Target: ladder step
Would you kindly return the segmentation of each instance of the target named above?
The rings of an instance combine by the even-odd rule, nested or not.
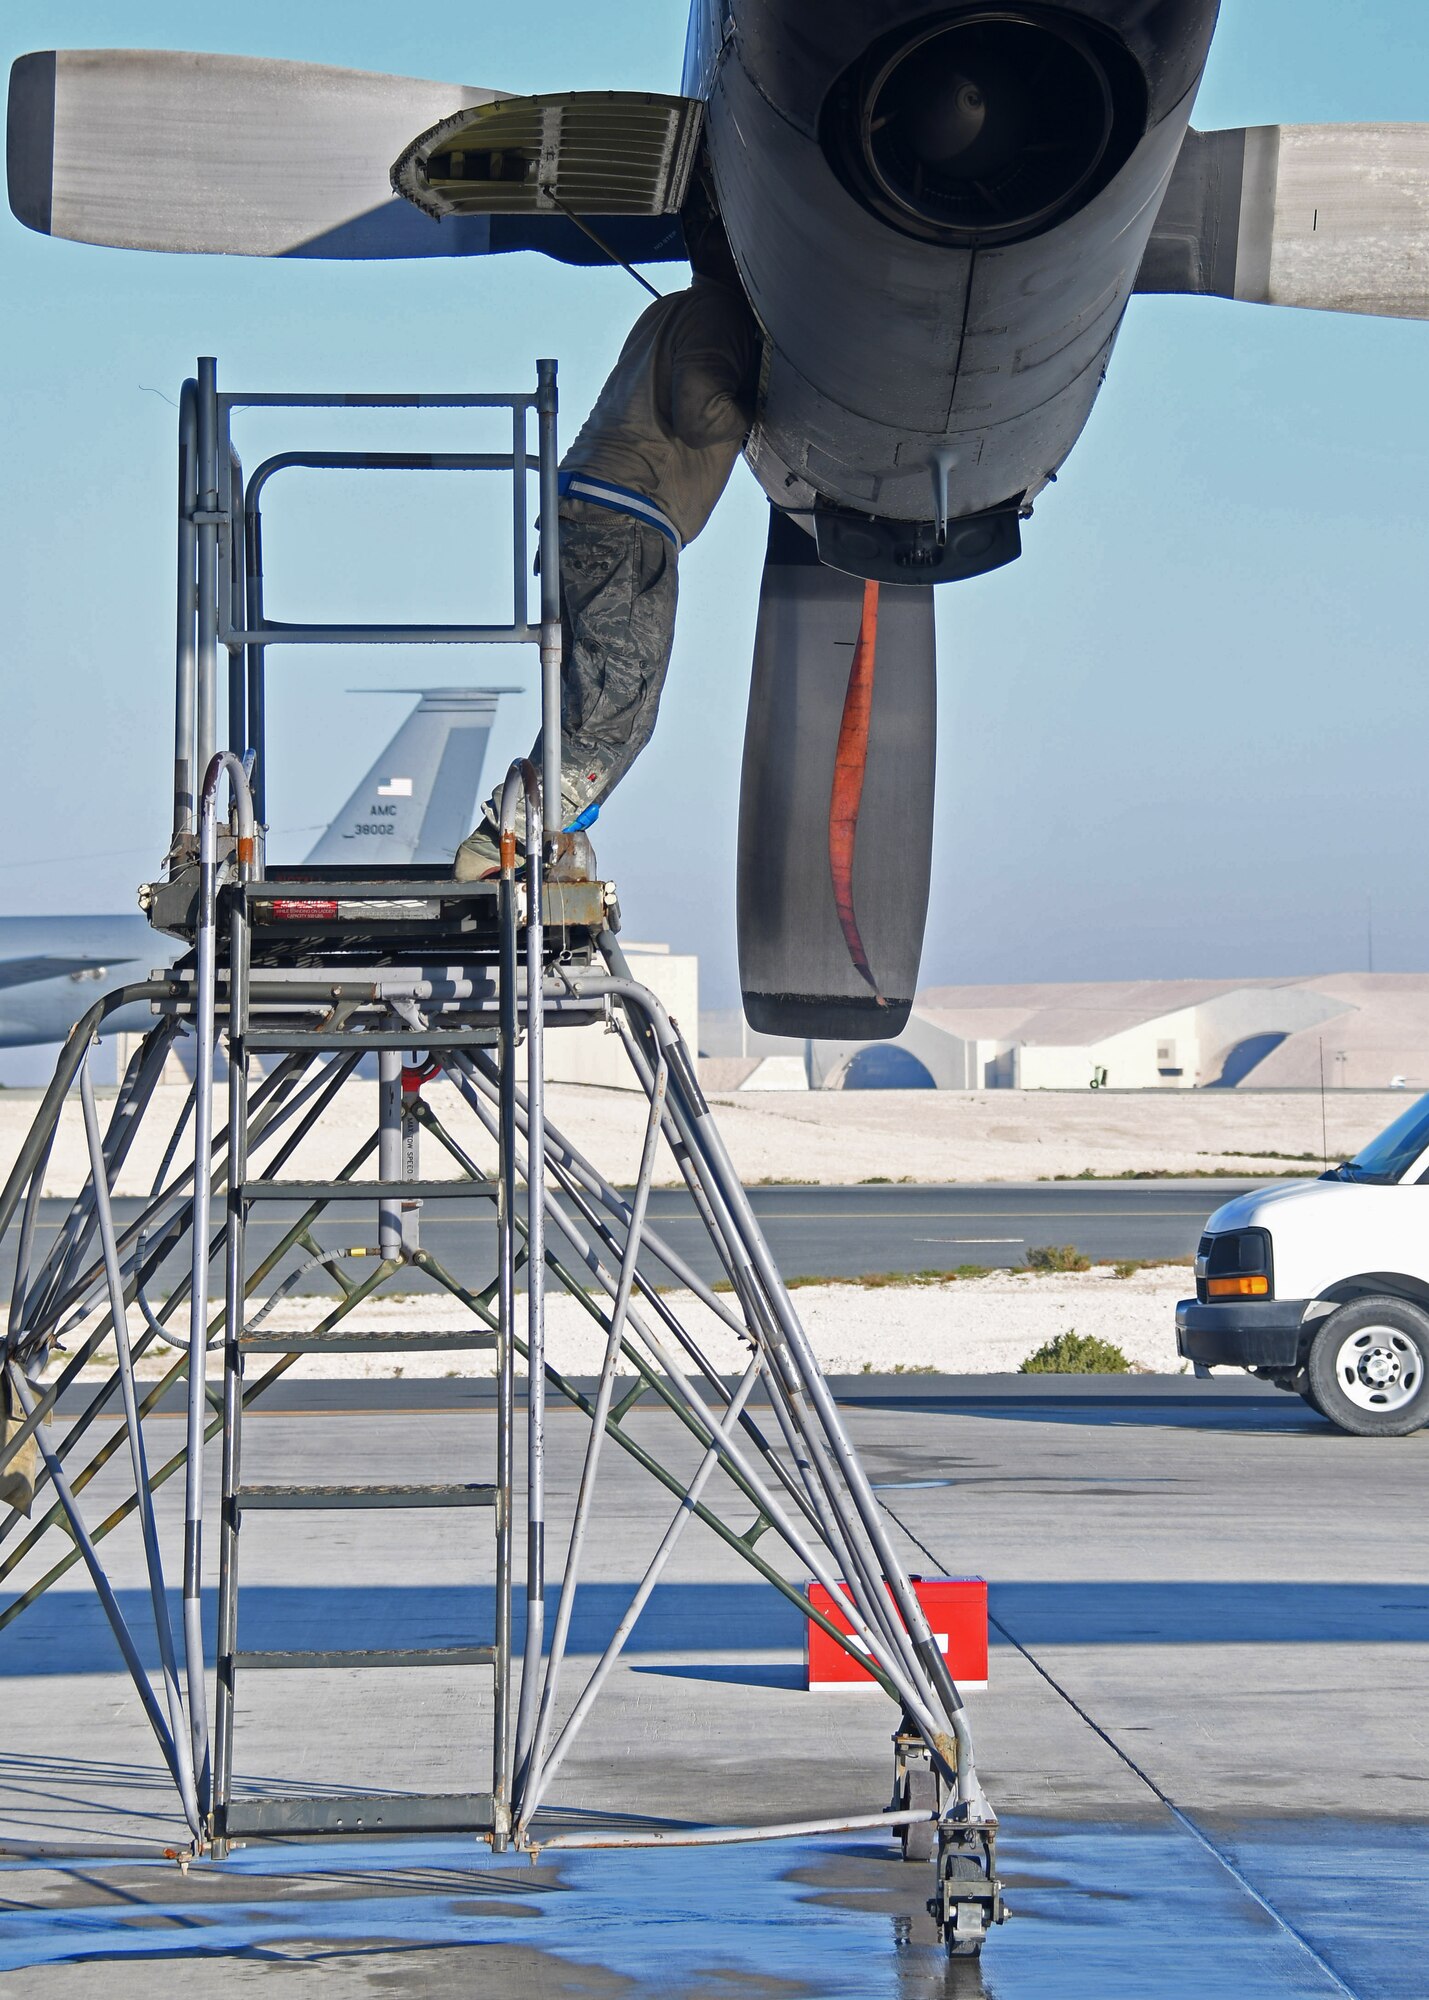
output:
[[[301,1650],[238,1652],[232,1656],[235,1669],[247,1671],[300,1671],[389,1668],[400,1669],[463,1666],[494,1666],[497,1654],[494,1645],[383,1649]]]
[[[410,1834],[429,1831],[485,1833],[493,1825],[490,1793],[451,1794],[287,1796],[279,1795],[244,1797],[230,1800],[222,1814],[224,1836],[323,1834],[384,1832]]]
[[[237,1497],[242,1510],[296,1510],[493,1507],[499,1490],[492,1484],[421,1483],[356,1486],[333,1484],[298,1485],[270,1484],[239,1487]]]
[[[306,1203],[314,1201],[350,1201],[379,1199],[426,1200],[452,1199],[472,1195],[496,1200],[496,1183],[466,1178],[437,1181],[346,1181],[334,1182],[250,1181],[239,1184],[236,1193],[245,1202],[288,1201]]]
[[[240,1336],[239,1345],[242,1352],[261,1354],[312,1353],[375,1353],[450,1350],[489,1351],[495,1347],[497,1335],[485,1329],[455,1327],[450,1329],[357,1331],[336,1328],[329,1331],[273,1331],[265,1328]]]
[[[300,868],[280,863],[262,880],[240,884],[240,894],[247,903],[261,903],[283,898],[400,901],[435,898],[496,903],[499,885],[495,879],[462,883],[447,875],[390,876],[360,872],[336,876],[303,875]]]
[[[249,1027],[243,1037],[249,1051],[292,1052],[314,1050],[410,1050],[414,1043],[413,1031],[353,1031],[346,1033],[328,1030],[270,1029]],[[474,1025],[456,1029],[426,1029],[416,1038],[421,1049],[450,1046],[456,1048],[494,1045],[499,1037],[495,1025]]]

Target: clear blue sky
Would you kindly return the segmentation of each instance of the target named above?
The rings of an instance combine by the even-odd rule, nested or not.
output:
[[[1366,897],[1371,894],[1380,969],[1429,968],[1429,893],[1422,825],[1429,696],[1425,611],[1429,517],[1429,328],[1183,300],[1135,302],[1093,425],[1028,530],[1024,560],[992,578],[939,594],[942,725],[937,855],[924,982],[1269,974],[1364,964]],[[5,685],[0,910],[124,909],[164,846],[172,634],[173,412],[165,404],[199,352],[216,352],[230,387],[487,387],[524,383],[538,352],[560,356],[568,430],[594,394],[642,297],[623,273],[570,271],[536,258],[381,266],[145,257],[47,242],[22,230],[0,217],[0,338],[4,358],[0,560]],[[701,952],[707,1005],[733,1002],[733,828],[748,660],[764,534],[764,501],[742,467],[711,528],[682,562],[682,619],[659,736],[601,824],[601,863],[620,880],[629,932]],[[156,0],[6,0],[0,51],[114,44],[263,53],[527,90],[579,87],[677,88],[685,21],[679,0],[549,0],[541,10],[471,9],[471,35],[451,31],[451,10],[250,0],[225,14]],[[1429,118],[1429,13],[1420,0],[1227,0],[1197,123]],[[398,699],[352,700],[344,689],[521,677],[526,656],[443,652],[336,657],[291,652],[275,666],[274,826],[299,830],[327,819],[402,711]],[[480,535],[454,518],[430,548],[412,532],[409,492],[347,510],[347,541],[300,496],[282,520],[313,536],[311,573],[289,566],[280,612],[334,608],[444,617],[468,602]],[[534,705],[511,702],[491,766],[527,744]]]

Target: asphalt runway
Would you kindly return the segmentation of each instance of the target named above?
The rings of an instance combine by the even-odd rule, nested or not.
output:
[[[955,1268],[968,1264],[1008,1268],[1024,1262],[1029,1247],[1071,1244],[1098,1261],[1189,1258],[1211,1210],[1257,1182],[1188,1180],[1174,1182],[1054,1183],[929,1186],[761,1186],[748,1191],[777,1263],[786,1277],[842,1277]],[[422,1218],[422,1242],[464,1285],[483,1286],[494,1274],[495,1236],[489,1203],[464,1198],[426,1205]],[[650,1223],[707,1282],[723,1274],[685,1191],[659,1188],[651,1194]],[[302,1210],[296,1205],[264,1203],[249,1222],[249,1268],[263,1259]],[[330,1210],[316,1234],[325,1247],[374,1241],[371,1211],[346,1204]],[[36,1251],[41,1256],[68,1211],[67,1202],[43,1202]],[[154,1288],[158,1296],[187,1267],[187,1254],[175,1259]],[[13,1233],[7,1240],[0,1278],[8,1292],[13,1268]],[[139,1202],[120,1200],[115,1207],[122,1228],[140,1212]],[[321,1272],[314,1272],[297,1289],[328,1290]],[[662,1283],[668,1272],[647,1257],[644,1269]],[[430,1282],[413,1272],[412,1289]]]
[[[154,1743],[80,1570],[0,1635],[0,1688],[10,1725],[0,1757],[0,1993],[8,2000],[147,2000],[195,1981],[214,1999],[354,1993],[415,2000],[591,2000],[1292,2000],[1419,2000],[1429,1910],[1422,1695],[1429,1630],[1429,1529],[1421,1507],[1429,1434],[1383,1443],[1336,1435],[1299,1401],[1247,1383],[858,1379],[839,1386],[847,1422],[905,1558],[918,1571],[987,1577],[994,1628],[988,1690],[968,1696],[981,1773],[1000,1816],[1000,1860],[1013,1915],[976,1966],[947,1967],[925,1911],[931,1870],[905,1866],[881,1832],[710,1849],[543,1853],[536,1865],[455,1837],[246,1844],[225,1863],[174,1867],[181,1827]],[[724,1544],[692,1524],[552,1790],[551,1829],[752,1824],[880,1810],[889,1790],[891,1709],[876,1691],[805,1692],[800,1617]],[[490,1634],[490,1520],[450,1510],[350,1515],[258,1515],[245,1525],[241,1643],[261,1647],[459,1643]],[[490,1680],[469,1668],[409,1674],[338,1669],[240,1676],[236,1769],[241,1790],[441,1789],[481,1780]],[[373,1382],[344,1411],[326,1384],[244,1426],[244,1475],[255,1480],[487,1476],[492,1422],[448,1382],[411,1384],[400,1408]],[[675,1505],[630,1457],[609,1450],[572,1629],[568,1704],[613,1628]],[[559,1571],[587,1431],[580,1415],[556,1403],[548,1430],[549,1547]],[[137,1535],[107,1542],[119,1597],[154,1664]],[[642,1448],[688,1471],[698,1455],[666,1412],[641,1406],[626,1419]],[[171,1553],[182,1543],[182,1481],[160,1489],[161,1532]],[[125,1489],[118,1460],[89,1494],[95,1520]],[[716,1479],[706,1496],[743,1522],[749,1506]],[[177,1421],[152,1420],[152,1455],[172,1447]],[[773,1534],[759,1550],[788,1566]]]

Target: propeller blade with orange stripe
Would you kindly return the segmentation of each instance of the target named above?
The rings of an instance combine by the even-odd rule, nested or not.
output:
[[[927,906],[933,817],[936,678],[931,587],[875,584],[820,565],[812,538],[791,518],[774,511],[762,585],[742,777],[738,877],[738,922],[741,981],[747,1018],[759,1032],[831,1040],[885,1039],[898,1034],[907,1020],[916,983]]]

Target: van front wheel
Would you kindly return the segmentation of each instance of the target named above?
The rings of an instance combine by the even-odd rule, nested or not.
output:
[[[1357,1436],[1406,1436],[1429,1422],[1429,1314],[1406,1301],[1389,1296],[1371,1296],[1353,1300],[1326,1318],[1311,1345],[1307,1361],[1307,1398],[1335,1427]]]

